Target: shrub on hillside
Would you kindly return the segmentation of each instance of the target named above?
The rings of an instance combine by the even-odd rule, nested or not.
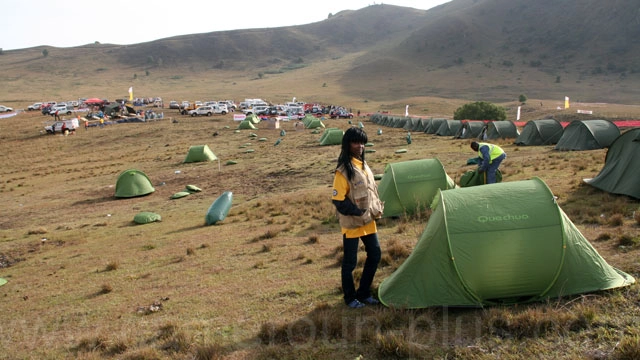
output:
[[[458,108],[454,113],[454,120],[506,120],[506,114],[505,109],[494,104],[486,102],[480,101],[479,102],[469,103]]]

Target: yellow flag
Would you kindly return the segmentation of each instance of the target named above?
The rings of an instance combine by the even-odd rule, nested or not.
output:
[[[133,99],[133,87],[130,87],[128,93],[129,91],[129,101],[132,101]]]
[[[569,102],[569,97],[565,96],[565,104],[564,108],[567,109],[570,107]]]

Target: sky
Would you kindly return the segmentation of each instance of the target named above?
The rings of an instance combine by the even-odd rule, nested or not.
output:
[[[59,47],[71,47],[96,43],[125,45],[145,42],[182,35],[255,28],[269,28],[309,24],[327,19],[330,14],[336,14],[344,10],[358,10],[374,4],[387,4],[426,10],[451,0],[390,0],[385,2],[366,0],[324,0],[309,2],[302,0],[243,0],[227,1],[197,0],[168,1],[164,0],[120,0],[98,1],[76,0],[2,0],[2,19],[0,23],[0,49],[5,50],[21,49],[44,45]]]

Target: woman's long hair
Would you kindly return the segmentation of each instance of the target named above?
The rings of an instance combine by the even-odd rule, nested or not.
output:
[[[350,127],[344,134],[342,139],[341,150],[338,160],[337,167],[344,166],[347,174],[347,180],[352,180],[354,175],[354,170],[353,165],[351,160],[352,156],[350,147],[351,143],[361,143],[366,144],[368,140],[367,134],[361,128],[355,127]],[[365,158],[365,151],[361,155],[361,159],[364,166]]]

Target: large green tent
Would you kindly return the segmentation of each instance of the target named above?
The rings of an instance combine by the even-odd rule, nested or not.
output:
[[[620,135],[620,130],[614,123],[608,120],[579,120],[571,122],[565,129],[555,148],[557,150],[590,150],[606,148],[610,146]]]
[[[515,141],[515,145],[530,146],[556,145],[564,130],[560,122],[554,119],[540,119],[538,120],[533,120],[526,123],[522,131]]]
[[[627,286],[635,282],[633,277],[607,264],[556,203],[553,194],[544,182],[538,178],[527,180],[440,191],[434,201],[434,210],[421,237],[410,255],[399,268],[379,285],[379,298],[384,305],[402,308],[422,308],[434,306],[467,306],[478,307],[488,305],[523,303]]]
[[[583,180],[588,184],[607,192],[615,194],[626,195],[640,200],[640,128],[636,128],[625,132],[616,139],[611,145],[607,151],[604,167],[595,178]]]
[[[450,189],[455,187],[455,183],[446,173],[440,160],[435,159],[420,159],[388,164],[379,183],[378,190],[381,201],[385,202],[383,217],[392,217],[413,214],[429,207],[435,195],[439,189]]]
[[[119,198],[128,198],[141,196],[149,194],[155,191],[153,186],[146,174],[141,171],[134,169],[127,169],[118,176],[115,187],[115,196]]]
[[[478,139],[483,140],[503,139],[510,138],[517,138],[520,134],[517,129],[516,125],[511,121],[489,121],[485,129],[478,135]]]
[[[217,160],[217,157],[207,145],[194,145],[189,148],[187,155],[183,162],[184,163],[213,161]]]

